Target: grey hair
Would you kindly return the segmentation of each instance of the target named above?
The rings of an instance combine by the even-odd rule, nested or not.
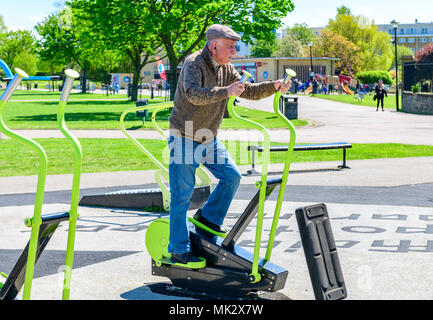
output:
[[[212,43],[215,42],[220,43],[220,39],[213,39],[211,40],[207,40],[206,45],[206,46],[211,47]]]

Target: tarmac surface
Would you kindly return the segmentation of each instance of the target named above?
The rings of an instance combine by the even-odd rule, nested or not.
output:
[[[415,299],[428,300],[433,298],[433,175],[432,157],[347,161],[350,169],[338,170],[339,161],[300,163],[292,164],[271,260],[289,271],[285,288],[280,292],[292,299],[314,299],[312,288],[294,212],[299,207],[324,202],[327,206],[348,293],[347,299]],[[80,207],[71,288],[71,299],[112,300],[176,300],[197,298],[152,292],[153,285],[169,283],[167,279],[150,275],[151,260],[146,251],[144,241],[146,229],[151,222],[168,214],[108,208]],[[388,142],[433,145],[433,117],[402,113],[388,110],[376,112],[375,108],[350,105],[301,96],[299,100],[299,118],[310,120],[310,125],[297,129],[297,143],[322,142],[377,143]],[[24,219],[32,215],[36,177],[0,177],[0,258],[0,271],[8,273],[29,239],[30,231],[23,223]],[[61,299],[64,257],[68,225],[63,223],[50,241],[36,267],[32,291],[32,299]],[[80,196],[115,190],[154,187],[153,171],[125,171],[110,173],[82,174]],[[68,210],[72,175],[50,175],[47,179],[43,213]],[[230,229],[256,191],[254,184],[258,177],[245,175],[224,223]],[[276,191],[266,203],[262,242],[265,248],[276,199]],[[73,130],[77,137],[98,137],[123,138],[122,133],[114,130]],[[240,130],[220,131],[219,139],[240,139],[253,141],[258,138],[253,132]],[[252,251],[256,223],[254,219],[237,243]],[[56,130],[19,130],[23,134],[33,138],[58,136]],[[272,110],[272,98],[259,101],[241,101],[240,105]],[[287,130],[271,130],[271,141],[288,141]],[[269,178],[281,176],[282,166],[277,164],[270,167]],[[141,130],[133,133],[138,138],[156,138],[153,132]],[[250,166],[240,166],[241,171],[244,175]]]

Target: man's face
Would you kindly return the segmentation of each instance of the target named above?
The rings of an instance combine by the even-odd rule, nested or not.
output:
[[[229,39],[221,38],[223,39],[218,39],[214,41],[212,41],[210,49],[212,56],[219,65],[228,64],[233,56],[237,53],[235,46],[236,42],[237,41]]]

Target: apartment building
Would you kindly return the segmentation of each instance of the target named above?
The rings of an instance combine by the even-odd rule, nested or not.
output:
[[[397,44],[408,47],[415,53],[429,44],[433,42],[433,22],[425,23],[419,22],[416,19],[414,23],[399,23],[397,30]],[[394,29],[391,23],[387,24],[377,24],[379,31],[385,32],[390,34],[394,41]],[[321,30],[325,27],[313,27],[312,29],[319,37]]]
[[[399,23],[397,30],[397,43],[404,46],[408,47],[415,53],[429,44],[433,42],[433,22],[425,23],[418,22],[416,19],[414,23]],[[380,31],[389,33],[394,40],[394,30],[392,24],[377,24]]]

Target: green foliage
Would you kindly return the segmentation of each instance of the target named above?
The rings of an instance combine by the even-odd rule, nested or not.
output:
[[[30,75],[35,75],[37,71],[37,59],[36,55],[27,51],[23,51],[16,55],[13,61],[12,68],[19,68],[23,70]]]
[[[393,62],[393,50],[391,42],[391,38],[389,34],[384,32],[380,32],[372,20],[362,15],[356,16],[352,15],[349,8],[342,6],[344,7],[337,8],[337,15],[335,19],[330,19],[329,21],[328,30],[332,31],[341,35],[353,43],[361,49],[361,53],[362,61],[360,67],[359,65],[360,70],[388,70]]]
[[[336,74],[342,74],[351,76],[358,72],[362,63],[362,57],[360,48],[340,34],[324,29],[314,44],[313,49],[313,56],[339,58],[339,60],[335,62],[335,68]]]
[[[275,57],[293,57],[300,56],[302,52],[302,45],[300,41],[296,39],[291,35],[287,35],[278,41],[278,45],[276,49],[273,53],[272,55]]]
[[[413,53],[411,49],[405,46],[401,45],[397,45],[397,62],[398,66],[401,66],[402,62],[401,63],[401,58],[404,56],[413,56]],[[393,66],[395,69],[395,47],[393,50]]]
[[[375,70],[377,71],[365,71],[356,73],[356,79],[365,84],[372,84],[378,81],[378,80],[382,80],[384,84],[391,85],[392,83],[392,79],[388,71]]]
[[[13,63],[15,58],[19,55],[25,52],[29,55],[35,55],[36,43],[35,38],[31,32],[27,30],[19,30],[17,31],[11,31],[4,33],[0,36],[0,57],[10,68],[14,68]]]
[[[289,28],[287,28],[287,35],[291,35],[294,39],[298,40],[303,46],[307,45],[309,42],[313,42],[316,40],[317,36],[314,31],[310,28],[308,26],[305,22],[301,24],[295,23],[293,27]]]
[[[417,82],[417,84],[413,84],[411,87],[411,91],[414,93],[422,91],[421,90],[420,86]]]
[[[247,43],[252,43],[253,39],[262,40],[270,40],[273,36],[272,31],[281,26],[281,21],[294,7],[291,0],[218,0],[214,1],[200,0],[194,1],[184,0],[162,1],[155,0],[141,1],[109,0],[71,0],[67,2],[77,13],[77,17],[91,25],[91,31],[90,35],[96,39],[101,39],[111,49],[118,48],[122,50],[130,57],[135,69],[134,73],[138,72],[142,62],[154,61],[155,53],[161,58],[168,57],[170,67],[169,76],[170,85],[175,89],[177,82],[177,67],[190,54],[204,44],[206,31],[209,26],[215,23],[229,25],[237,32],[242,33],[242,40]],[[157,54],[156,50],[164,50],[166,54]],[[172,89],[172,98],[175,93]]]
[[[250,51],[250,55],[253,57],[271,57],[276,47],[277,43],[276,38],[274,38],[274,39],[270,41],[264,40],[256,40],[251,47]]]

